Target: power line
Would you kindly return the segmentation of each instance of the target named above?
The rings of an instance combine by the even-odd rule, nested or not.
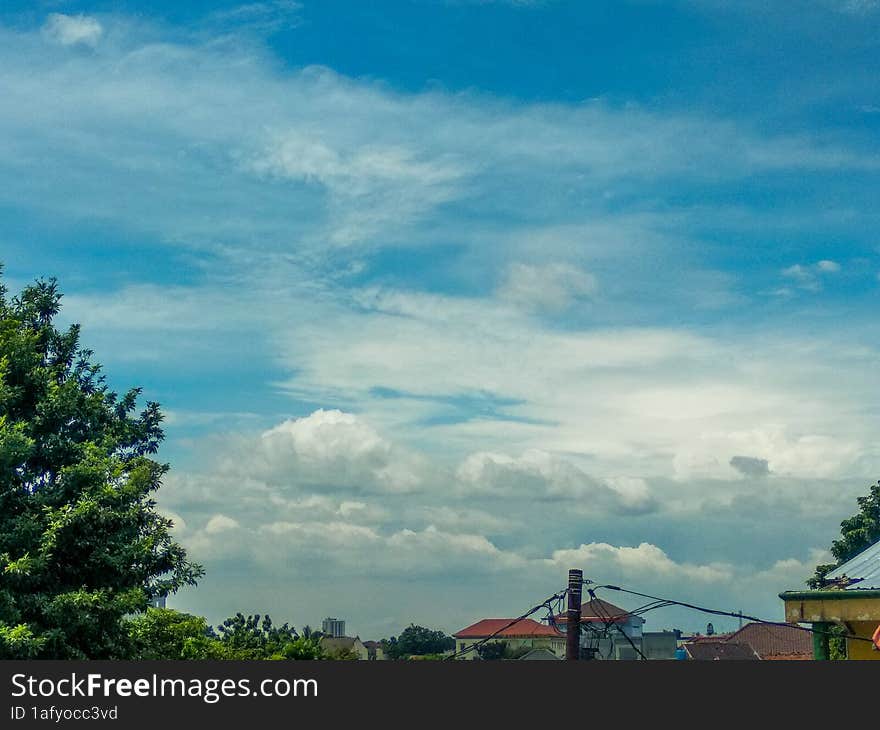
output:
[[[591,598],[597,614],[600,618],[608,620],[603,620],[606,626],[606,631],[610,624],[621,633],[633,649],[640,657],[643,661],[648,659],[641,650],[635,644],[632,639],[613,617],[607,615],[601,605],[601,601],[597,597],[594,589],[588,587],[587,591]],[[605,616],[601,615],[605,612]]]
[[[873,643],[872,639],[849,633],[840,635],[825,631],[786,622],[773,621],[739,612],[732,612],[704,607],[693,604],[672,599],[661,598],[647,594],[627,589],[614,585],[607,584],[596,587],[594,590],[604,589],[613,590],[653,600],[653,604],[647,604],[641,610],[637,609],[641,614],[660,608],[671,606],[679,606],[711,615],[715,615],[749,620],[761,624],[792,628],[810,633],[833,638],[845,638]],[[593,596],[593,590],[587,591]],[[631,614],[636,616],[635,612],[630,612]]]
[[[517,623],[531,616],[542,608],[547,607],[552,616],[553,609],[552,605],[554,601],[562,601],[567,593],[567,588],[562,591],[554,594],[535,606],[531,609],[517,618],[512,620],[488,636],[446,657],[443,661],[453,659],[474,650],[475,650]]]

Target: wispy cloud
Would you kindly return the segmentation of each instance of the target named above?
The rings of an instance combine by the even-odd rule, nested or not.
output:
[[[83,45],[93,47],[99,42],[103,34],[103,26],[96,18],[84,15],[77,15],[73,16],[56,13],[49,15],[42,31],[46,37],[64,46]]]
[[[858,333],[813,323],[789,301],[759,296],[782,277],[791,290],[813,292],[851,270],[798,236],[817,227],[846,236],[870,211],[818,207],[789,183],[852,174],[863,183],[879,173],[880,159],[871,144],[830,134],[793,134],[696,110],[606,102],[526,104],[469,91],[405,93],[319,67],[284,70],[252,34],[228,33],[230,27],[296,22],[297,7],[286,3],[244,6],[190,34],[112,17],[57,19],[32,32],[0,28],[0,81],[6,97],[0,121],[0,203],[24,219],[48,222],[84,238],[101,230],[101,253],[139,255],[145,238],[161,253],[130,267],[118,287],[76,286],[65,299],[65,315],[83,322],[86,340],[109,365],[134,366],[146,379],[213,385],[204,373],[211,368],[262,393],[268,402],[185,406],[183,388],[167,387],[176,427],[234,431],[194,446],[186,467],[172,476],[162,497],[196,556],[254,577],[254,610],[325,610],[279,587],[312,575],[326,600],[343,602],[355,586],[377,628],[395,612],[402,590],[394,576],[425,574],[456,597],[476,575],[516,600],[511,574],[535,576],[522,595],[555,586],[570,561],[585,561],[604,574],[662,588],[662,576],[732,599],[782,580],[800,580],[809,553],[779,545],[772,522],[780,512],[836,524],[848,508],[846,485],[876,471],[880,457],[871,435],[879,428],[874,389],[878,337],[869,320]],[[727,537],[730,559],[703,556],[707,546],[689,543],[688,519],[723,530],[745,515],[764,532],[751,541]],[[198,262],[189,281],[146,283],[144,271],[167,253],[184,251]],[[209,578],[194,600],[231,611],[229,591]],[[820,516],[813,498],[830,484],[833,492]],[[320,582],[331,574],[350,575],[345,590]],[[462,611],[490,610],[477,597],[461,601]],[[290,564],[267,563],[280,546],[290,551]],[[876,271],[876,251],[865,250],[865,271]],[[682,537],[674,551],[665,541],[676,528]],[[412,605],[436,619],[438,607]]]

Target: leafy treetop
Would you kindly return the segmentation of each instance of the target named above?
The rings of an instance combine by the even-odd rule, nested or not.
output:
[[[100,366],[91,361],[92,351],[81,348],[78,324],[61,330],[54,325],[61,308],[61,295],[54,279],[35,282],[11,300],[0,283],[0,658],[126,658],[133,650],[122,620],[126,615],[145,611],[150,599],[192,584],[204,573],[201,567],[188,561],[185,550],[171,537],[172,522],[158,513],[153,495],[169,467],[152,459],[163,438],[160,407],[151,401],[137,413],[138,387],[120,396],[109,389]]]

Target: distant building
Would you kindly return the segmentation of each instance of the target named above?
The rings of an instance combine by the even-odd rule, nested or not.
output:
[[[678,635],[673,631],[661,631],[657,632],[643,632],[641,649],[646,658],[650,660],[668,660],[675,659],[678,646]]]
[[[645,619],[606,601],[597,598],[581,603],[581,648],[583,653],[597,659],[626,660],[641,659],[639,653],[642,649],[642,629]],[[552,618],[552,624],[564,634],[566,630],[567,617],[564,613]]]
[[[368,660],[385,660],[386,658],[381,642],[373,641],[366,641],[362,643],[366,648],[368,652]]]
[[[514,622],[514,619],[496,618],[494,619],[484,619],[461,630],[453,635],[456,640],[456,652],[463,652],[470,646],[480,641],[489,639],[485,643],[498,643],[505,642],[511,651],[539,649],[545,649],[560,657],[565,655],[565,637],[556,629],[529,619],[523,619]],[[456,657],[458,659],[480,659],[476,651],[471,651]]]
[[[350,652],[356,655],[359,660],[369,660],[369,652],[366,646],[360,641],[359,637],[334,637],[326,636],[321,639],[320,646],[326,653],[332,655],[344,652]]]
[[[332,618],[328,617],[323,620],[322,625],[322,633],[327,636],[332,637],[345,637],[345,621],[337,618]]]
[[[154,608],[166,608],[167,596],[159,596],[151,599],[149,605]]]

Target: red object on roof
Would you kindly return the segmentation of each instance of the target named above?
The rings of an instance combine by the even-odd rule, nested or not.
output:
[[[562,634],[551,627],[537,622],[531,619],[522,619],[504,629],[513,619],[496,618],[492,619],[484,619],[452,635],[458,639],[475,639],[484,638],[495,635],[499,638],[537,638],[541,637],[562,638]]]
[[[581,623],[625,623],[631,618],[632,614],[626,610],[601,599],[597,598],[581,603]],[[567,618],[566,614],[560,614],[554,618],[556,623],[563,624],[567,623]]]

